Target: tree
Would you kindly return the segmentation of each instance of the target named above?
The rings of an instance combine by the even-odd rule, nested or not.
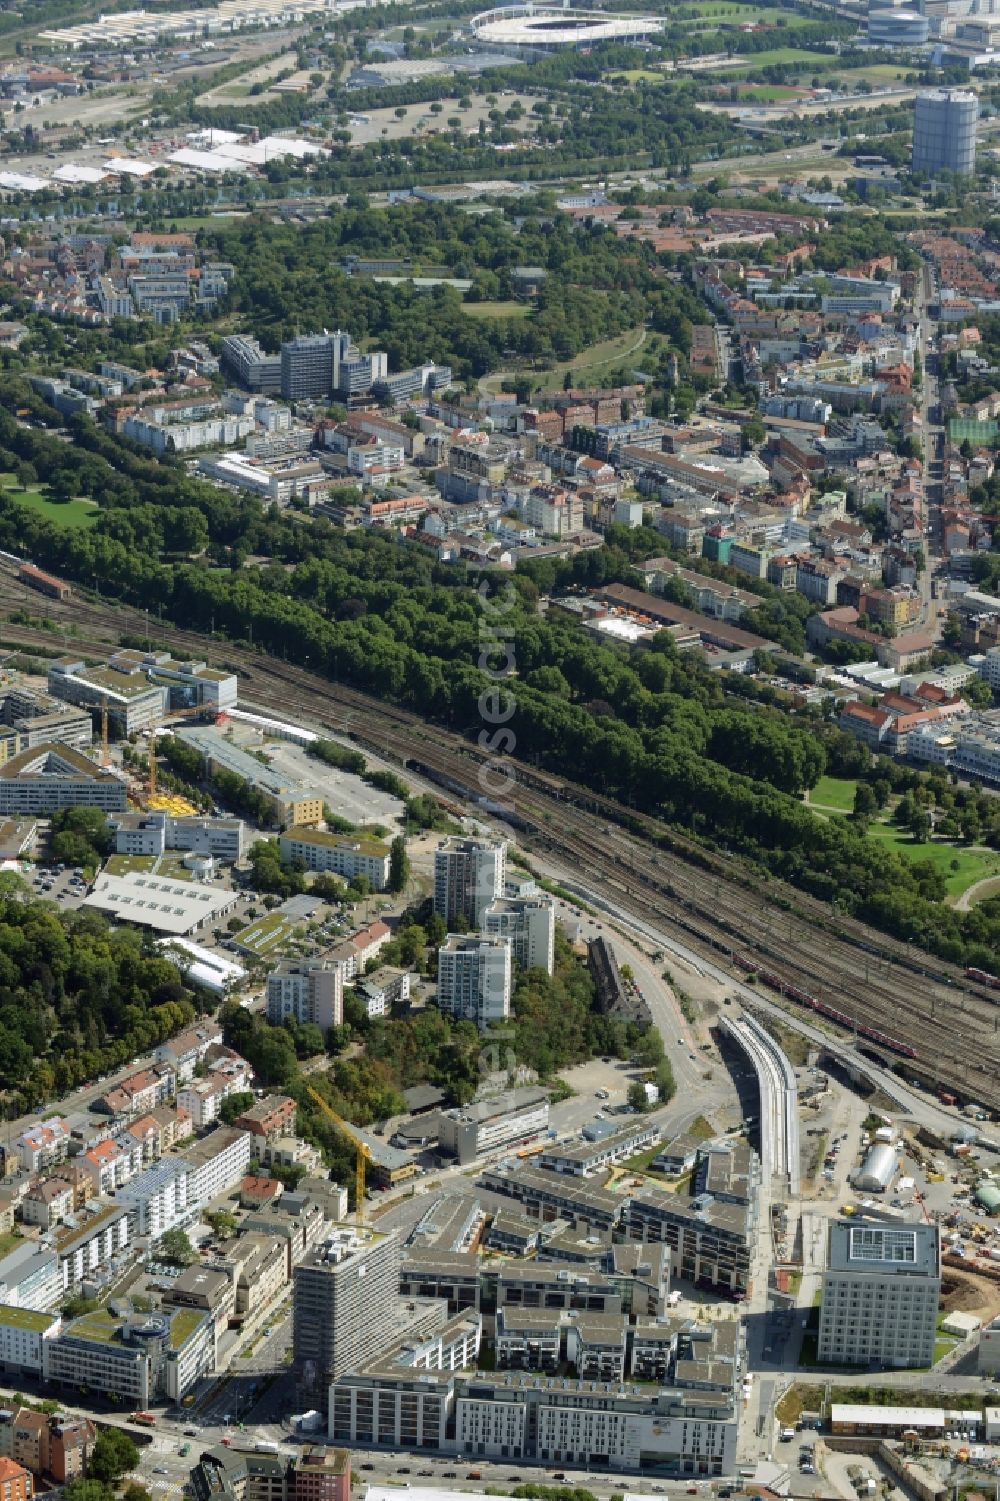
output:
[[[107,1483],[114,1483],[129,1471],[135,1468],[139,1461],[139,1451],[131,1438],[121,1430],[113,1427],[108,1427],[101,1430],[90,1453],[87,1466],[89,1477]]]
[[[630,1084],[627,1094],[627,1102],[635,1110],[641,1112],[648,1110],[649,1104],[644,1086],[641,1082],[636,1081]]]
[[[879,805],[876,795],[871,786],[864,782],[859,782],[855,792],[853,810],[854,819],[863,820],[873,817],[878,810]]]
[[[388,885],[388,890],[394,893],[399,893],[405,890],[410,874],[410,862],[406,850],[405,840],[402,835],[397,835],[392,841],[390,849],[390,865]]]
[[[190,1265],[195,1259],[195,1253],[188,1235],[181,1229],[170,1229],[162,1235],[156,1245],[157,1255],[162,1259],[175,1265],[184,1266]]]
[[[87,1479],[77,1478],[67,1484],[63,1491],[64,1501],[114,1501],[114,1491],[111,1486],[99,1480],[91,1478]]]
[[[255,1096],[252,1091],[237,1091],[226,1098],[222,1103],[219,1109],[219,1117],[225,1124],[230,1125],[247,1109],[253,1105]]]
[[[237,1222],[235,1216],[232,1212],[223,1209],[209,1212],[204,1215],[204,1219],[209,1225],[217,1237],[224,1239],[235,1234]]]
[[[931,819],[926,810],[918,805],[914,810],[908,822],[907,827],[915,842],[920,843],[926,842],[930,834],[931,828]]]

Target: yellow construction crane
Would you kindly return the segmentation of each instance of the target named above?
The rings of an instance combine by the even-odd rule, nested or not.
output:
[[[157,788],[156,758],[155,753],[157,723],[155,719],[149,726],[149,757],[148,796],[151,800],[156,794]],[[196,705],[184,709],[168,711],[164,719],[182,718],[201,715],[208,712],[204,705]]]
[[[316,1103],[337,1127],[354,1145],[356,1153],[356,1219],[359,1226],[364,1224],[365,1184],[366,1178],[365,1165],[373,1160],[373,1155],[367,1144],[352,1125],[344,1120],[311,1085],[307,1085],[307,1091]]]

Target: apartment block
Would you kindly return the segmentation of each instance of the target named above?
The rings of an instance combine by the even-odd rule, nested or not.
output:
[[[435,853],[434,880],[434,910],[449,925],[454,923],[457,917],[463,916],[471,928],[481,928],[487,907],[503,896],[506,870],[506,841],[451,837],[442,841]]]
[[[357,877],[366,877],[375,891],[384,891],[389,881],[390,847],[381,841],[334,833],[309,828],[293,827],[281,834],[279,842],[280,856],[283,863],[299,862],[307,870],[332,872],[350,881]]]
[[[355,990],[365,1006],[369,1018],[391,1014],[393,1006],[409,999],[411,975],[409,971],[391,966],[384,966],[356,981]]]
[[[437,1002],[440,1009],[455,1018],[473,1020],[481,1030],[506,1019],[509,1013],[512,983],[511,948],[507,938],[449,933],[438,952]]]
[[[348,1371],[360,1366],[371,1354],[391,1345],[398,1315],[400,1275],[400,1245],[395,1231],[386,1234],[360,1228],[337,1231],[327,1242],[311,1251],[295,1269],[294,1283],[293,1346],[303,1388],[323,1391]]]
[[[827,1261],[823,1281],[818,1350],[821,1363],[884,1368],[928,1367],[933,1361],[941,1277],[939,1228],[936,1224],[870,1225],[835,1220],[828,1228]]]
[[[324,1032],[343,1021],[343,1001],[344,967],[334,960],[314,959],[310,960],[282,960],[267,978],[266,999],[268,1020],[278,1025],[290,1016],[300,1023],[313,1022]]]
[[[522,969],[539,968],[552,975],[554,964],[555,909],[552,898],[539,896],[524,898],[500,898],[489,905],[484,914],[483,931],[486,936],[506,937],[510,941],[513,959]]]
[[[252,1140],[251,1134],[231,1126],[219,1126],[186,1150],[182,1159],[191,1171],[193,1200],[197,1203],[203,1203],[233,1188],[246,1173],[250,1159]]]

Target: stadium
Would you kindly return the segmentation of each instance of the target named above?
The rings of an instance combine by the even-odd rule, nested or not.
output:
[[[483,12],[471,18],[470,26],[477,42],[501,48],[537,51],[548,51],[570,47],[583,48],[607,42],[638,42],[661,29],[662,23],[655,18],[614,16],[607,13],[542,6],[529,3],[503,7]]]

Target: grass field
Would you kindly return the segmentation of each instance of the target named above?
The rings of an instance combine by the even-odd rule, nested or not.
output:
[[[953,899],[961,895],[968,887],[985,878],[1000,875],[1000,854],[994,851],[974,849],[934,841],[918,844],[907,834],[888,824],[874,823],[869,827],[869,836],[888,848],[910,860],[927,861],[939,869],[944,877],[947,896]]]
[[[526,317],[531,310],[530,305],[514,300],[506,301],[486,301],[475,303],[463,302],[462,311],[470,317],[485,319],[518,319]]]
[[[44,487],[30,487],[24,490],[18,486],[16,476],[10,472],[0,473],[0,486],[6,489],[15,503],[40,515],[43,519],[51,521],[56,525],[71,528],[91,527],[99,513],[99,507],[91,500],[77,499],[62,503],[51,500],[46,493]]]
[[[893,823],[874,821],[868,827],[868,836],[887,849],[910,860],[930,862],[944,876],[947,899],[956,900],[971,886],[988,878],[1000,878],[1000,853],[984,849],[969,849],[962,846],[933,840],[918,845],[907,832],[899,830]],[[852,812],[857,780],[822,777],[810,793],[810,805],[816,808],[818,816],[833,814],[838,817]]]
[[[810,803],[825,808],[846,812],[852,812],[857,784],[857,779],[845,779],[822,776],[809,794]]]
[[[858,83],[864,81],[880,87],[897,83],[904,84],[908,69],[901,66],[884,63],[846,70],[837,77],[837,87],[849,89]]]
[[[804,97],[799,89],[792,86],[743,84],[738,86],[738,98],[740,103],[766,103],[785,102]]]
[[[818,63],[831,60],[834,55],[792,47],[784,47],[761,52],[748,57],[745,63],[720,68],[717,81],[743,77],[774,64],[792,64],[801,63],[808,68],[815,68]]]
[[[562,391],[565,374],[570,373],[578,385],[596,384],[603,373],[627,360],[632,354],[637,354],[644,341],[644,328],[634,328],[613,339],[593,345],[568,362],[559,365],[543,375],[539,384],[544,391]]]

